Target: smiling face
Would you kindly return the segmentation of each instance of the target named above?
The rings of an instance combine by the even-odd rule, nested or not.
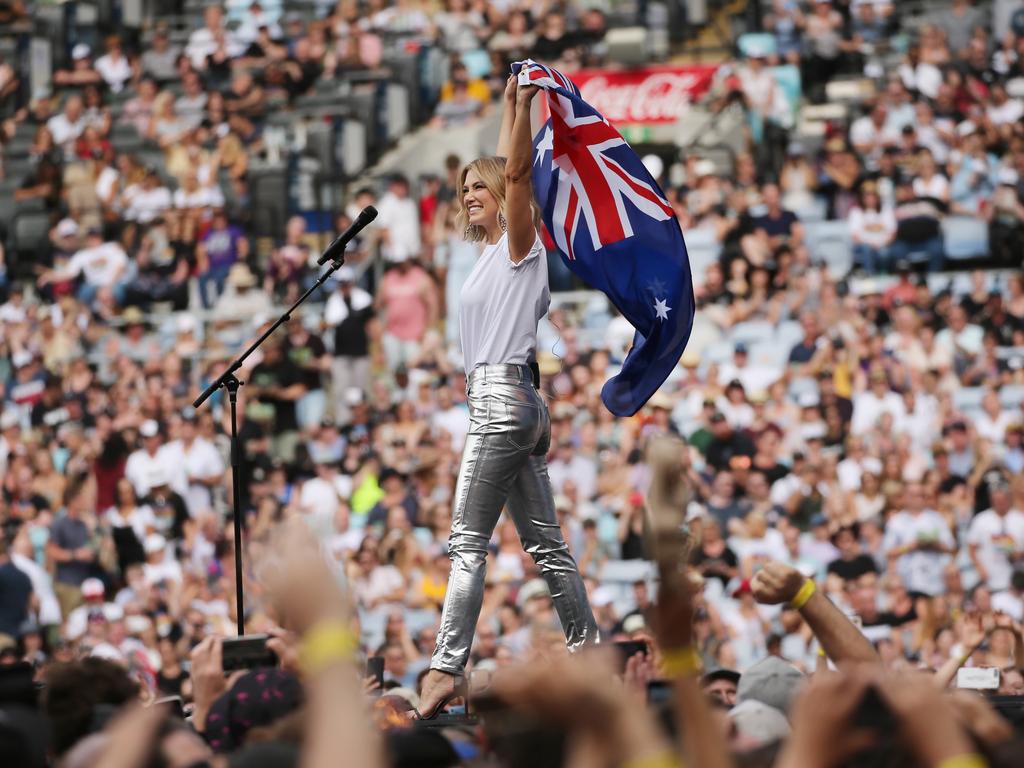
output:
[[[496,220],[500,210],[499,203],[475,168],[471,168],[466,172],[462,190],[464,210],[469,224],[487,228]]]

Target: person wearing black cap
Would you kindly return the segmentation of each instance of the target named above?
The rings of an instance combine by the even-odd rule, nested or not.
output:
[[[724,668],[719,668],[706,673],[701,680],[701,685],[704,693],[730,707],[736,704],[738,686],[741,676],[739,672]]]
[[[716,411],[710,418],[711,430],[713,437],[707,448],[706,455],[707,463],[717,471],[727,470],[731,457],[740,455],[751,457],[755,454],[755,446],[749,437],[745,433],[734,430],[723,413]]]

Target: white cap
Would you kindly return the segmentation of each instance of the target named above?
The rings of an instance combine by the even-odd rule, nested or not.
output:
[[[340,282],[355,282],[356,277],[354,269],[348,265],[343,265],[335,272],[335,279]]]
[[[145,479],[150,489],[166,485],[169,483],[167,472],[161,466],[153,466],[146,472]]]
[[[1001,185],[1006,185],[1015,186],[1019,180],[1019,175],[1015,169],[1007,167],[1001,167],[997,174],[997,182]]]
[[[91,657],[100,658],[119,663],[124,661],[124,655],[114,645],[104,642],[97,645],[89,654]]]
[[[0,429],[6,430],[17,426],[22,422],[16,412],[12,410],[8,410],[0,414]]]
[[[660,178],[664,170],[664,162],[658,155],[652,154],[648,154],[642,158],[642,163],[654,179]]]
[[[812,408],[818,406],[820,401],[818,395],[813,392],[805,392],[800,394],[798,401],[799,406],[802,408]]]
[[[956,132],[961,137],[965,137],[976,132],[977,128],[973,122],[969,120],[965,120],[956,125]]]
[[[166,546],[166,540],[160,533],[152,533],[145,537],[144,546],[144,550],[147,555],[163,551]]]
[[[715,175],[715,166],[714,162],[708,159],[701,159],[695,164],[694,169],[695,174],[699,177]]]
[[[102,596],[106,590],[103,583],[99,578],[91,577],[83,581],[80,588],[81,592],[84,597],[95,596]]]
[[[141,435],[148,438],[156,436],[159,432],[159,426],[155,420],[147,419],[141,425],[139,430]]]
[[[152,625],[151,619],[144,615],[130,615],[125,617],[125,630],[130,634],[140,634],[148,630]]]
[[[74,219],[68,218],[64,218],[57,224],[56,231],[57,236],[63,238],[75,236],[79,233],[80,229],[78,224]]]
[[[730,710],[729,715],[737,729],[739,735],[746,737],[760,745],[773,743],[788,736],[790,732],[790,726],[784,714],[777,709],[754,699],[750,699],[742,702]]]
[[[194,316],[186,313],[182,313],[177,316],[175,322],[176,332],[179,333],[195,332],[198,326],[198,322]]]
[[[632,634],[644,630],[647,625],[643,616],[639,614],[633,614],[625,619],[622,626],[623,631],[627,634]]]
[[[602,585],[594,589],[591,596],[591,605],[594,607],[602,607],[610,605],[614,602],[614,595],[613,591],[610,587]]]
[[[18,350],[12,357],[12,362],[15,368],[20,368],[29,364],[33,361],[34,357],[32,353],[26,350]]]
[[[388,261],[395,264],[404,263],[410,259],[410,255],[406,253],[398,253],[396,254],[389,254],[387,258]]]
[[[352,406],[360,404],[364,401],[364,393],[359,387],[349,387],[345,393],[345,401],[347,405]]]
[[[73,60],[78,60],[89,57],[91,53],[91,49],[89,45],[84,43],[78,43],[73,47],[71,55]]]
[[[550,595],[550,591],[546,582],[540,578],[535,578],[523,584],[518,593],[517,598],[517,605],[521,608],[532,598]]]

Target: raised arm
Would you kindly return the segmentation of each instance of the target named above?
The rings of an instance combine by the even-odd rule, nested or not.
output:
[[[513,126],[516,110],[517,77],[511,74],[507,80],[503,98],[503,108],[496,154],[497,156],[507,158],[510,152]]]
[[[872,645],[860,631],[824,594],[816,590],[814,583],[792,567],[775,561],[767,563],[754,577],[751,585],[754,597],[759,603],[768,604],[788,603],[800,613],[831,660],[838,665],[847,662],[879,663],[879,658]]]
[[[533,152],[530,119],[531,103],[539,88],[535,86],[520,86],[517,91],[515,115],[512,131],[511,144],[505,170],[506,195],[505,208],[508,230],[510,258],[516,265],[524,260],[532,248],[537,236],[534,224],[532,205],[532,156]]]

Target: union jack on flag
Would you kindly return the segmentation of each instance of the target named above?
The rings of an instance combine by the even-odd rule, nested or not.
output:
[[[535,197],[543,212],[544,221],[568,268],[592,287],[605,293],[636,331],[632,346],[618,374],[603,385],[602,400],[611,412],[621,416],[632,415],[642,407],[675,368],[689,338],[694,316],[692,280],[682,231],[668,201],[635,152],[608,121],[583,99],[578,88],[561,72],[530,60],[512,64],[520,85],[538,85],[547,97],[540,102],[538,127],[534,134],[533,184]]]

